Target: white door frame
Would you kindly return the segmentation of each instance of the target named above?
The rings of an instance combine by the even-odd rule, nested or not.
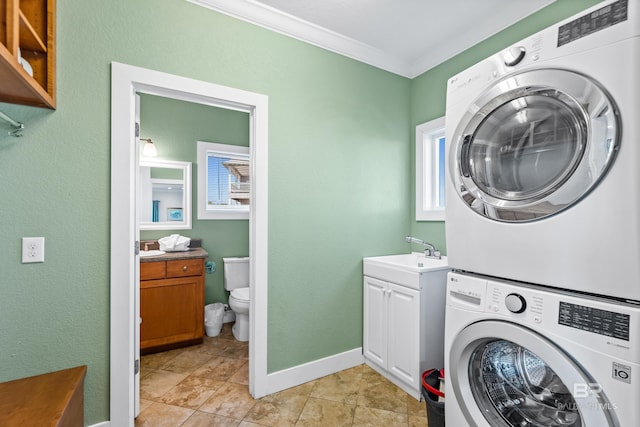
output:
[[[249,391],[255,399],[267,394],[267,323],[268,231],[268,96],[115,62],[112,65],[111,100],[111,213],[110,322],[110,423],[114,426],[134,426],[134,324],[139,315],[134,309],[135,267],[138,260],[134,246],[137,239],[135,211],[136,199],[136,178],[138,171],[136,156],[137,145],[134,132],[135,114],[135,93],[144,93],[250,113],[250,148],[252,175],[249,252],[251,274],[249,364]]]

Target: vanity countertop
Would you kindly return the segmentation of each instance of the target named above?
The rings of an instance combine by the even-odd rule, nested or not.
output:
[[[208,252],[199,246],[195,248],[191,248],[187,251],[167,252],[164,254],[152,256],[140,256],[140,263],[147,262],[166,261],[177,260],[199,258],[208,258]],[[139,252],[142,254],[144,251]]]

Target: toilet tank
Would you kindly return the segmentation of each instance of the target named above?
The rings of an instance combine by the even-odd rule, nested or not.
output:
[[[227,290],[233,290],[233,289],[249,287],[250,282],[249,275],[249,257],[233,257],[229,258],[223,258],[224,269],[223,274],[224,288]]]

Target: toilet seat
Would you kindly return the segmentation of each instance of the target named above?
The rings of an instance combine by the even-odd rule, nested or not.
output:
[[[247,286],[246,288],[241,288],[235,289],[231,291],[231,297],[232,297],[237,300],[242,301],[249,301],[250,299],[250,290]]]

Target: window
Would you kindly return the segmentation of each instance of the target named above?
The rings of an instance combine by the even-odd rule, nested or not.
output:
[[[247,147],[198,141],[198,219],[249,219],[251,186],[249,147]]]
[[[444,117],[416,126],[416,221],[444,221],[445,195],[445,124]]]

